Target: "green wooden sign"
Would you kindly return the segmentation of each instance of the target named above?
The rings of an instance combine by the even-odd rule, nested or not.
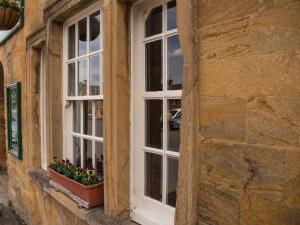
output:
[[[19,21],[16,25],[15,27],[10,30],[2,31],[0,31],[0,45],[1,45],[7,41],[9,39],[19,30],[24,26],[24,0],[17,0],[19,4],[21,9],[22,9]]]
[[[7,126],[8,152],[20,160],[22,160],[22,140],[21,119],[21,84],[22,83],[18,82],[7,86]]]

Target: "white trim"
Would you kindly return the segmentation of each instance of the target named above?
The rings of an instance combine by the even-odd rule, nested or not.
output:
[[[40,56],[40,77],[39,75],[40,81],[40,102],[39,106],[40,110],[40,138],[41,158],[41,167],[42,169],[47,170],[47,133],[46,126],[47,120],[46,99],[46,92],[47,94],[46,87],[47,87],[46,82],[46,71],[45,73],[46,66],[45,53],[45,49],[41,49]]]
[[[73,137],[79,138],[80,142],[81,166],[84,166],[83,151],[83,141],[88,140],[92,141],[92,161],[95,168],[96,164],[95,156],[96,151],[94,143],[99,142],[103,143],[103,137],[96,137],[95,130],[95,101],[103,101],[103,94],[102,83],[103,79],[101,76],[103,75],[102,68],[102,59],[103,47],[102,43],[103,27],[103,12],[101,8],[103,1],[100,0],[80,12],[66,21],[63,26],[63,83],[63,102],[65,107],[63,109],[64,116],[63,121],[63,131],[64,135],[63,142],[63,157],[69,159],[73,163]],[[90,52],[90,16],[97,11],[100,11],[100,39],[99,43],[100,49],[92,52]],[[99,95],[90,95],[89,91],[90,87],[90,73],[89,75],[90,58],[96,55],[99,55],[99,72],[100,76],[99,83],[99,88],[100,92]],[[87,48],[85,54],[78,56],[78,22],[85,18],[87,21]],[[83,133],[83,101],[88,101],[86,100],[92,101],[92,135],[87,135]],[[78,89],[78,62],[81,60],[86,60],[86,76],[87,80],[86,87],[86,96],[79,96]],[[73,112],[72,101],[80,101],[80,111],[81,115],[80,124],[80,133],[73,132]],[[68,64],[70,64],[75,62],[75,96],[68,96]],[[75,57],[71,59],[68,59],[68,31],[69,27],[75,25]]]
[[[130,201],[131,215],[133,220],[144,225],[174,225],[174,215],[175,209],[166,204],[167,193],[167,161],[168,157],[179,158],[179,153],[167,150],[168,120],[167,122],[168,102],[169,99],[181,99],[182,94],[182,90],[167,90],[168,81],[167,72],[167,38],[178,34],[177,29],[166,31],[167,26],[166,17],[166,9],[168,0],[146,0],[135,3],[131,9],[131,75],[131,116],[130,114],[131,125],[130,129],[131,135],[131,145],[130,150],[131,154],[130,163],[131,161],[130,182]],[[163,145],[162,149],[151,148],[144,145],[145,141],[145,135],[144,131],[145,121],[145,100],[149,99],[159,99],[163,101]],[[155,92],[145,92],[145,81],[144,77],[145,71],[145,44],[152,42],[158,40],[162,40],[163,62],[162,67],[163,90]],[[145,182],[144,171],[144,152],[154,153],[162,156],[163,164],[162,175],[163,179],[162,190],[163,198],[161,202],[148,197],[144,195],[144,186]],[[159,5],[163,5],[162,19],[162,33],[144,38],[145,34],[144,23],[151,10]]]

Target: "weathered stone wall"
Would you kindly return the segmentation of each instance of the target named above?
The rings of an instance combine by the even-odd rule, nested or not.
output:
[[[199,60],[198,69],[199,75],[199,137],[198,204],[198,225],[252,225],[256,224],[273,225],[293,225],[300,224],[300,146],[299,142],[300,112],[300,2],[293,0],[255,0],[251,1],[245,0],[240,1],[234,0],[206,1],[199,0],[196,5],[198,12],[198,52]]]

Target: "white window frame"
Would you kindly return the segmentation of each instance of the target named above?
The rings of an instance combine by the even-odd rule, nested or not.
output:
[[[131,26],[132,30],[131,35],[131,69],[132,67],[131,76],[131,168],[130,191],[131,215],[134,220],[144,225],[174,225],[174,220],[175,208],[166,204],[167,170],[167,164],[166,160],[168,156],[179,159],[179,152],[167,151],[167,132],[168,126],[166,116],[168,110],[167,101],[170,99],[181,99],[182,95],[182,90],[167,90],[167,74],[168,70],[167,65],[167,38],[178,34],[177,28],[172,30],[167,31],[167,16],[166,9],[168,0],[149,0],[136,2],[131,9]],[[163,99],[163,146],[162,151],[157,149],[144,146],[145,140],[145,131],[144,126],[145,120],[144,99]],[[145,81],[144,77],[145,71],[145,44],[157,40],[162,40],[163,55],[163,90],[154,92],[145,92]],[[159,202],[144,195],[144,186],[145,182],[144,171],[144,152],[150,152],[160,155],[166,155],[163,158],[163,180],[162,187],[163,201]],[[153,8],[163,4],[163,24],[162,33],[144,38],[144,25],[147,17]],[[159,217],[159,221],[154,219]]]
[[[93,119],[92,129],[93,135],[87,135],[83,134],[83,120],[81,120],[81,133],[73,133],[73,114],[72,105],[71,101],[80,101],[81,107],[81,119],[83,116],[83,101],[88,100],[92,101],[93,113],[95,110],[95,101],[98,100],[103,102],[103,68],[102,64],[103,60],[103,11],[101,7],[101,2],[97,2],[90,6],[66,21],[63,26],[63,104],[64,102],[63,113],[64,116],[63,121],[63,159],[69,159],[73,164],[73,137],[77,137],[93,141],[92,148],[92,161],[95,168],[95,141],[103,143],[103,137],[95,137],[95,123]],[[74,62],[78,62],[83,59],[86,59],[87,67],[87,96],[77,96],[78,94],[77,82],[78,76],[78,63],[75,63],[75,96],[68,96],[68,64]],[[99,70],[100,74],[100,95],[89,95],[89,85],[90,87],[89,78],[90,78],[89,73],[89,58],[98,54],[100,58],[100,66]],[[100,49],[96,51],[89,52],[89,46],[90,23],[89,16],[98,11],[100,11]],[[87,17],[87,51],[85,55],[78,56],[78,22]],[[71,59],[68,59],[68,28],[75,24],[75,57]],[[81,165],[83,165],[83,141],[81,141],[81,147],[80,145],[81,155]],[[96,118],[95,117],[94,113],[92,118]]]
[[[46,82],[46,69],[45,50],[43,47],[40,52],[40,74],[39,79],[40,77],[40,102],[39,106],[40,110],[40,138],[41,158],[41,165],[42,169],[47,170],[47,133],[46,126],[47,116],[46,103],[47,99],[46,95],[47,91]]]

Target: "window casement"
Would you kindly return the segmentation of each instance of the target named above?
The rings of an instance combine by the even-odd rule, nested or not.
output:
[[[79,166],[83,168],[88,168],[92,167],[101,172],[103,168],[103,99],[102,70],[103,42],[102,33],[102,11],[94,5],[67,21],[64,25],[64,101],[65,105],[64,110],[64,158],[69,159],[75,166]]]
[[[42,169],[47,170],[47,136],[46,123],[47,119],[46,100],[47,100],[46,93],[46,71],[45,73],[46,65],[45,54],[45,50],[43,47],[40,52],[40,74],[39,78],[40,86],[40,102],[39,106],[40,110],[40,129],[41,157],[41,165]]]
[[[142,224],[155,224],[174,225],[174,214],[176,203],[176,191],[178,176],[179,148],[180,142],[181,106],[183,62],[176,22],[176,0],[148,0],[137,3],[134,7],[132,19],[133,26],[132,41],[133,45],[132,50],[132,127],[132,159],[133,165],[131,165],[132,184],[131,197],[132,215],[133,219]],[[137,64],[137,59],[140,59]]]

